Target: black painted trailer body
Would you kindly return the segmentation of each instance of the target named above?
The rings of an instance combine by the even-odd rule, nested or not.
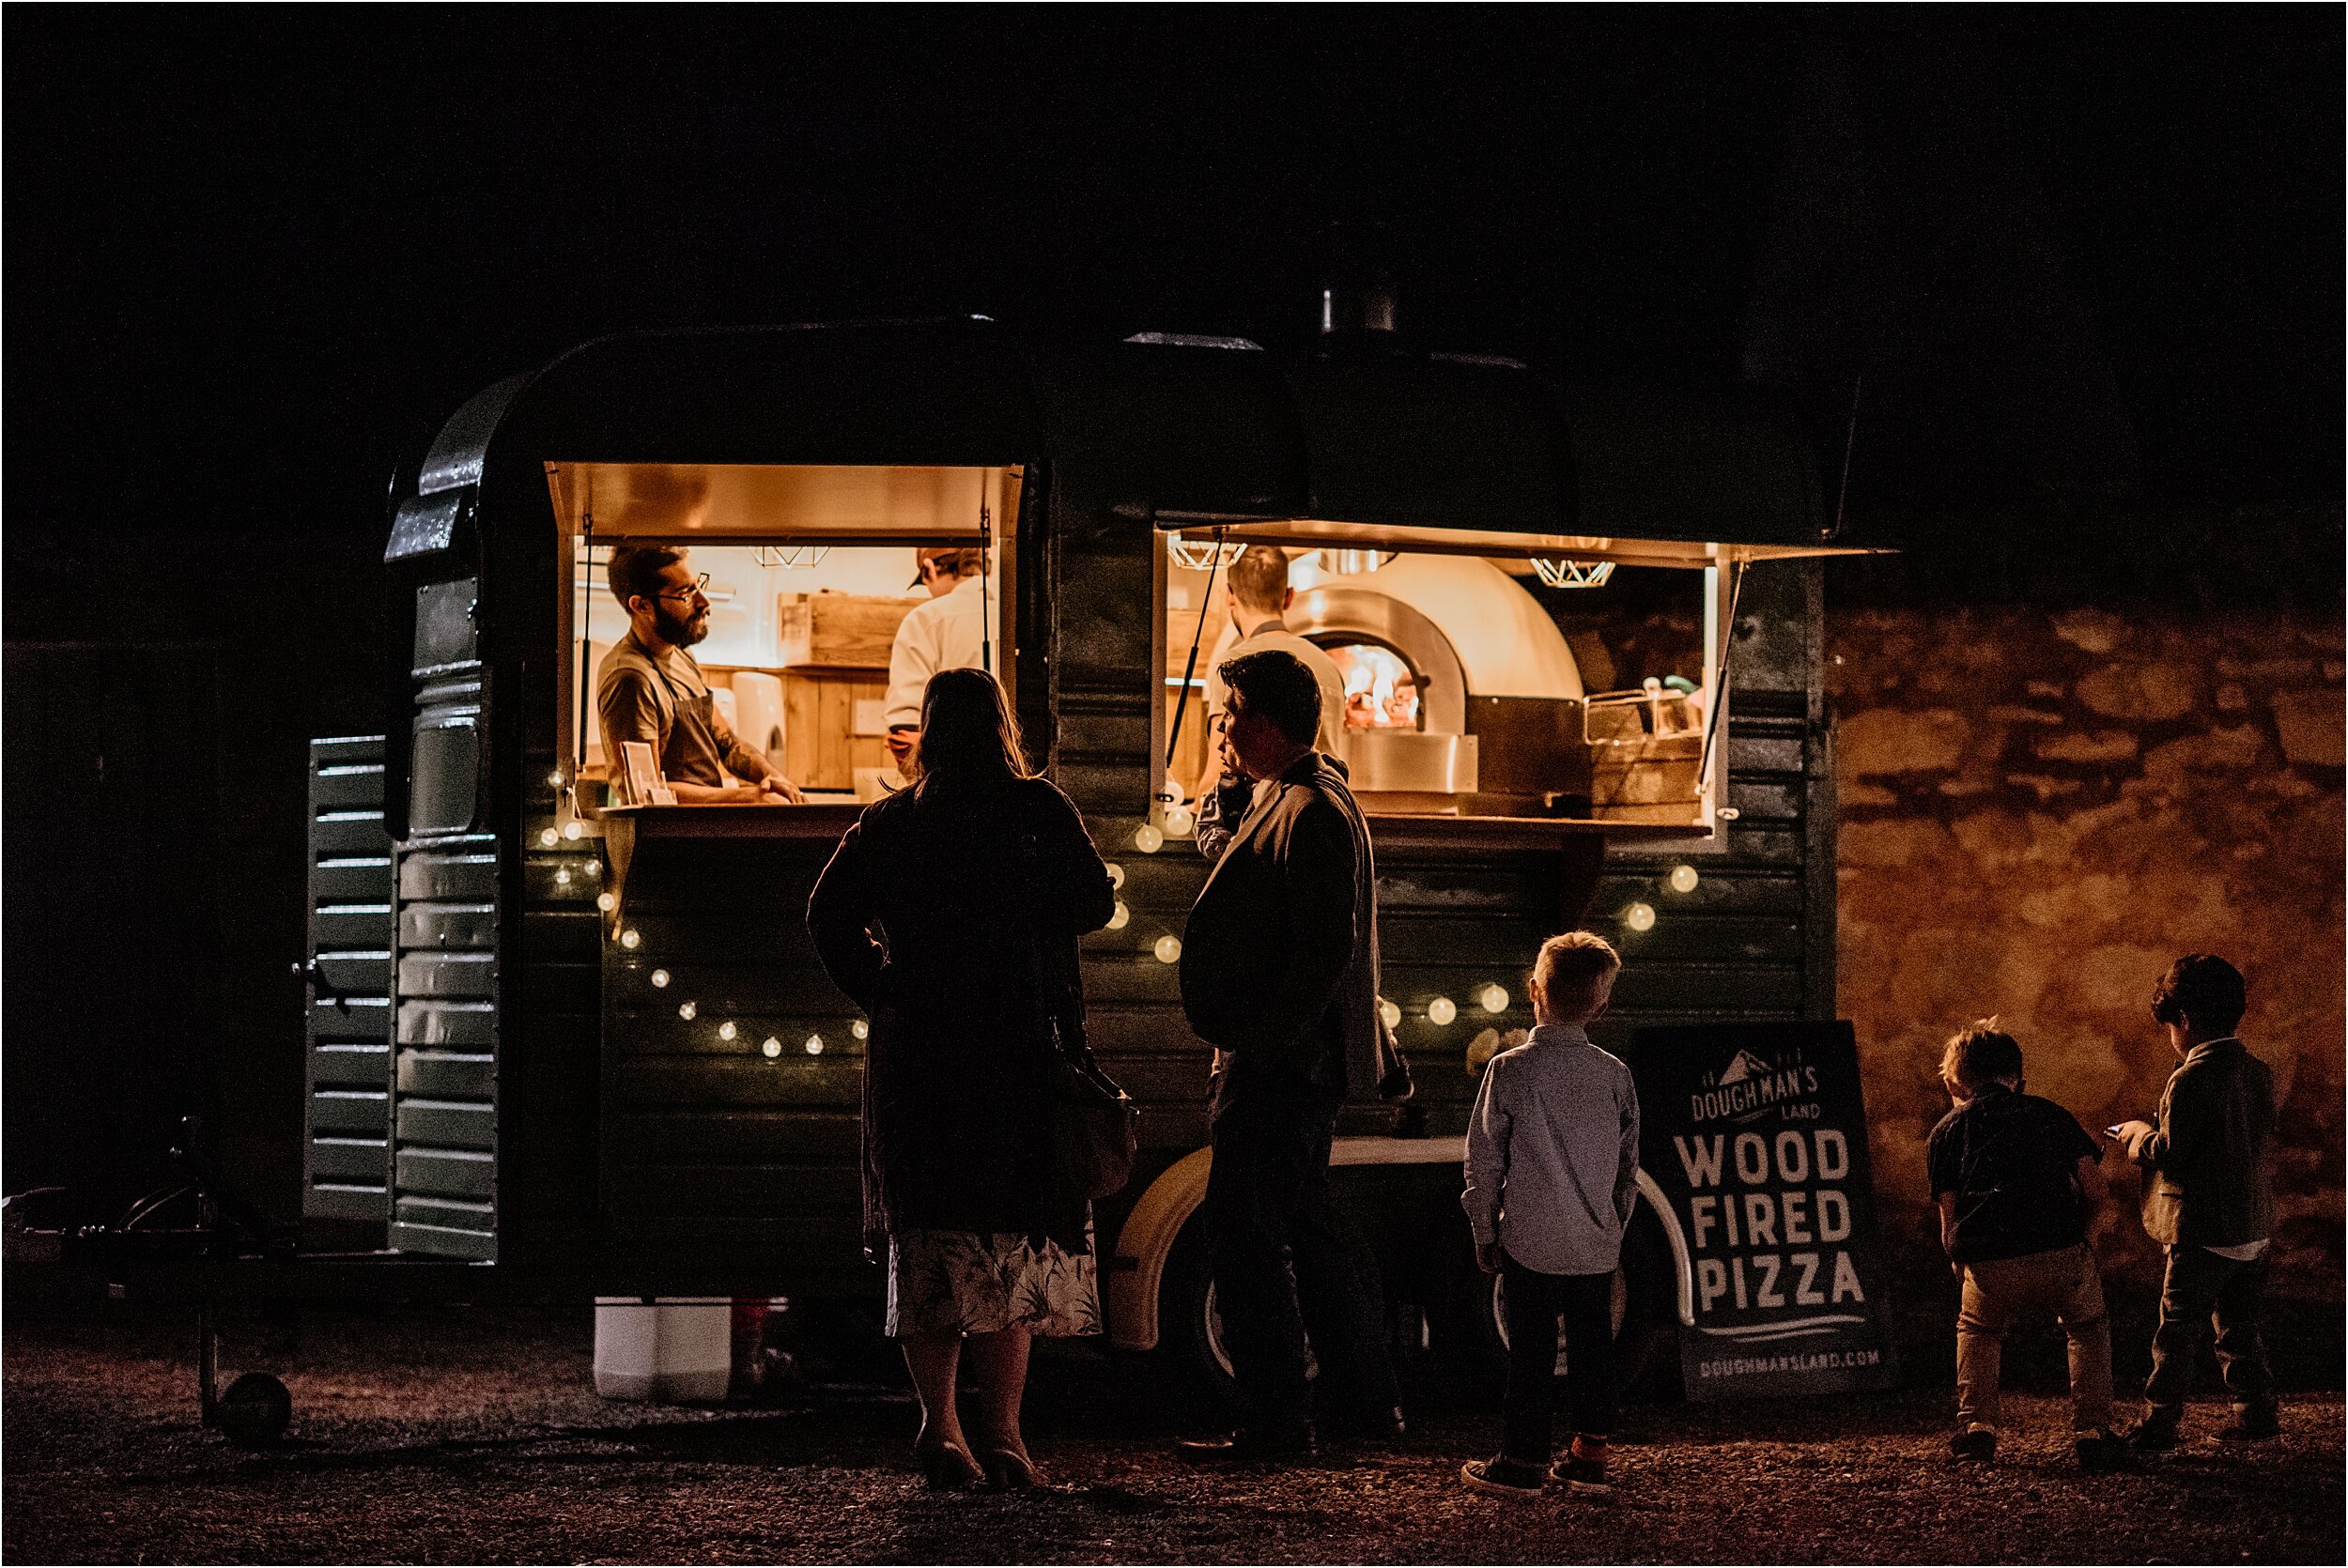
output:
[[[1208,868],[1187,842],[1137,852],[1165,765],[1163,535],[1169,527],[1306,545],[1382,540],[1389,548],[1710,563],[1721,569],[1726,775],[1704,830],[1661,839],[1574,822],[1375,822],[1386,995],[1404,1000],[1521,974],[1540,937],[1596,913],[1630,963],[1600,1040],[1645,1023],[1833,1016],[1833,800],[1819,662],[1821,513],[1815,463],[1792,429],[1755,403],[1568,390],[1512,362],[1362,350],[1312,358],[1166,340],[1094,346],[1037,341],[979,319],[655,334],[596,341],[482,393],[455,415],[394,504],[385,566],[394,610],[381,774],[368,776],[363,743],[320,743],[315,907],[393,903],[389,945],[317,918],[308,1212],[376,1227],[383,1247],[592,1281],[600,1292],[873,1294],[879,1286],[857,1236],[856,1154],[860,1052],[800,924],[807,890],[850,813],[826,807],[751,839],[673,831],[620,878],[612,823],[575,798],[568,691],[572,540],[549,493],[550,463],[977,468],[1017,476],[1015,515],[1001,516],[1006,678],[1036,761],[1078,803],[1104,854],[1122,867],[1130,923],[1085,942],[1090,1032],[1106,1067],[1141,1101],[1144,1156],[1132,1188],[1099,1209],[1113,1338],[1148,1345],[1199,1170],[1205,1050],[1188,1032],[1153,933],[1177,936]],[[1342,1191],[1374,1236],[1396,1288],[1429,1303],[1465,1254],[1454,1161],[1475,1081],[1459,1060],[1463,1034],[1406,1007],[1400,1034],[1420,1084],[1410,1119],[1367,1099],[1348,1110]],[[1702,867],[1699,887],[1645,932],[1613,923],[1678,861]],[[646,975],[684,954],[700,1019],[647,1003]],[[348,812],[370,776],[382,781],[383,836],[370,856]],[[352,891],[367,859],[383,859],[381,899]],[[708,1025],[739,1017],[740,1038],[720,1045]]]

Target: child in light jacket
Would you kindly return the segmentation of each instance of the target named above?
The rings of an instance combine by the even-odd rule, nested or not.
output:
[[[1585,1027],[1605,1012],[1621,961],[1602,937],[1576,930],[1544,942],[1531,979],[1537,1024],[1527,1042],[1491,1060],[1468,1127],[1463,1199],[1481,1268],[1501,1275],[1509,1341],[1504,1441],[1497,1457],[1465,1463],[1461,1482],[1472,1489],[1512,1498],[1538,1498],[1545,1479],[1584,1495],[1609,1495],[1607,1447],[1615,1414],[1610,1354],[1612,1282],[1635,1195],[1640,1137],[1640,1109],[1626,1064],[1590,1042]],[[1550,1462],[1560,1314],[1568,1360],[1567,1393],[1574,1437],[1568,1452]]]

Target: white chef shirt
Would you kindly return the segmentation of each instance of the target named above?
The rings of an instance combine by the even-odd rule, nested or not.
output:
[[[1228,690],[1218,672],[1221,665],[1250,653],[1275,649],[1296,655],[1314,674],[1322,695],[1321,721],[1315,743],[1316,749],[1332,756],[1339,755],[1340,738],[1344,731],[1346,697],[1343,678],[1330,655],[1318,646],[1288,630],[1277,617],[1261,622],[1251,633],[1220,650],[1210,662],[1205,673],[1204,706],[1210,723],[1228,705]]]
[[[915,607],[902,622],[892,646],[884,719],[885,729],[919,728],[921,700],[929,678],[943,669],[981,667],[983,617],[994,587],[979,576],[963,578],[951,591]]]

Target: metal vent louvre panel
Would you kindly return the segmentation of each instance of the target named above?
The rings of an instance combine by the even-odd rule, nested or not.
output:
[[[308,915],[302,1216],[368,1225],[371,1244],[381,1245],[389,1220],[390,1045],[393,911],[393,851],[383,820],[383,741],[381,735],[313,740],[310,745]]]
[[[413,675],[415,708],[408,837],[396,849],[392,1112],[391,1245],[397,1250],[485,1260],[497,1256],[498,844],[494,835],[471,831],[482,814],[481,724],[486,684],[474,630],[475,578],[421,586],[417,592]]]

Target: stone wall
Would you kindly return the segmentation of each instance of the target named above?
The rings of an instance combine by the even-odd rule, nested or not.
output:
[[[2147,1012],[2154,979],[2176,954],[2208,949],[2232,959],[2249,983],[2244,1038],[2273,1068],[2282,1109],[2278,1181],[2278,1288],[2337,1293],[2341,1272],[2343,1038],[2343,718],[2341,627],[2267,619],[1971,608],[1839,611],[1829,623],[1829,682],[1836,710],[1841,822],[1839,1011],[1856,1023],[1866,1068],[1875,1164],[1892,1223],[1923,1222],[1924,1139],[1948,1104],[1936,1076],[1944,1038],[1966,1021],[1994,1012],[2024,1044],[2030,1088],[2062,1102],[2090,1129],[2152,1112],[2174,1057]],[[2141,1275],[2156,1265],[2134,1218],[2135,1178],[2113,1159],[2117,1193],[2104,1220],[2108,1266]]]

